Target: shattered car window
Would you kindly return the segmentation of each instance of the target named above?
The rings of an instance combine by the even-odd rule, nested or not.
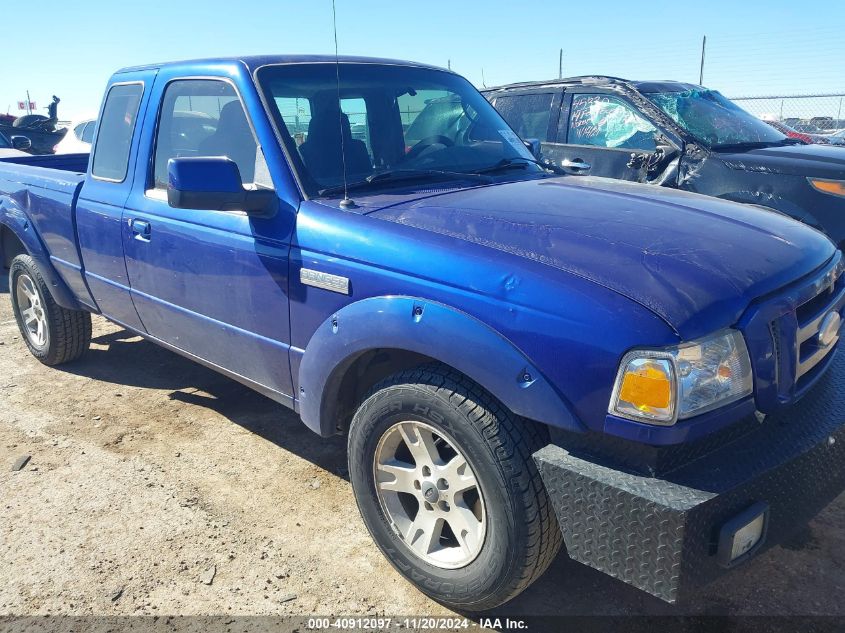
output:
[[[609,148],[652,150],[656,147],[654,139],[655,127],[637,113],[629,104],[612,96],[576,94],[572,98],[568,143],[582,145],[590,145]]]
[[[697,140],[711,147],[723,145],[765,144],[779,144],[786,139],[785,135],[748,113],[716,91],[704,89],[698,89],[679,92],[647,93],[645,95],[679,125]]]

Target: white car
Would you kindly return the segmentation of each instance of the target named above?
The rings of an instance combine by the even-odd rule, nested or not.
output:
[[[65,154],[90,153],[96,124],[96,119],[85,119],[72,123],[70,128],[63,138],[54,148],[54,154]]]
[[[13,147],[11,141],[0,131],[0,159],[18,157],[25,157],[30,155]]]

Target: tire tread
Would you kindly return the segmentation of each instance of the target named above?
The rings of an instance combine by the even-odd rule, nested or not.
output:
[[[87,311],[67,309],[57,304],[49,290],[49,286],[43,277],[35,261],[28,255],[19,255],[13,260],[10,272],[10,281],[17,263],[32,275],[41,293],[45,306],[45,311],[50,324],[50,345],[43,355],[30,346],[26,335],[22,330],[22,336],[32,352],[43,364],[53,366],[80,359],[89,349],[92,337],[92,328],[91,315]],[[10,282],[10,293],[15,291]]]

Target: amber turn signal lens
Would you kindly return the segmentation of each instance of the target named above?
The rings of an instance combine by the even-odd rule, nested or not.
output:
[[[620,399],[628,402],[640,409],[665,409],[669,408],[671,396],[671,384],[665,373],[652,367],[646,367],[643,373],[627,373],[624,377],[620,393]]]
[[[825,193],[845,197],[845,181],[837,180],[816,179],[810,178],[808,180],[813,187],[818,190]]]
[[[615,415],[653,423],[670,424],[674,421],[675,397],[675,379],[672,359],[649,356],[650,352],[631,352],[623,360],[611,400],[612,404],[609,411]]]

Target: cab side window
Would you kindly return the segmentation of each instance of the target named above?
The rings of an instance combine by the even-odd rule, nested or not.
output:
[[[155,151],[153,180],[155,188],[166,188],[168,180],[168,162],[171,158],[188,157],[207,157],[226,156],[237,164],[244,185],[257,184],[269,185],[262,153],[260,152],[243,107],[234,88],[226,81],[204,80],[179,80],[170,83],[165,90],[160,111]]]
[[[527,93],[529,94],[499,96],[495,100],[495,107],[507,122],[522,139],[537,139],[544,142],[548,141],[548,129],[550,121],[554,93]]]
[[[362,98],[342,98],[340,101],[341,111],[346,114],[349,121],[350,127],[351,137],[364,143],[367,148],[368,154],[372,155],[372,145],[370,139],[366,101]]]
[[[657,148],[654,138],[656,128],[636,112],[631,104],[614,96],[602,95],[573,94],[569,123],[568,144],[653,151]]]
[[[294,140],[297,147],[299,147],[306,141],[310,122],[312,118],[311,104],[308,98],[300,97],[276,96],[275,99],[276,105],[286,127],[288,132]]]
[[[98,140],[95,149],[92,167],[92,176],[99,179],[117,182],[122,182],[126,179],[132,137],[143,92],[143,85],[139,83],[134,84],[114,85],[109,91],[104,105]]]

